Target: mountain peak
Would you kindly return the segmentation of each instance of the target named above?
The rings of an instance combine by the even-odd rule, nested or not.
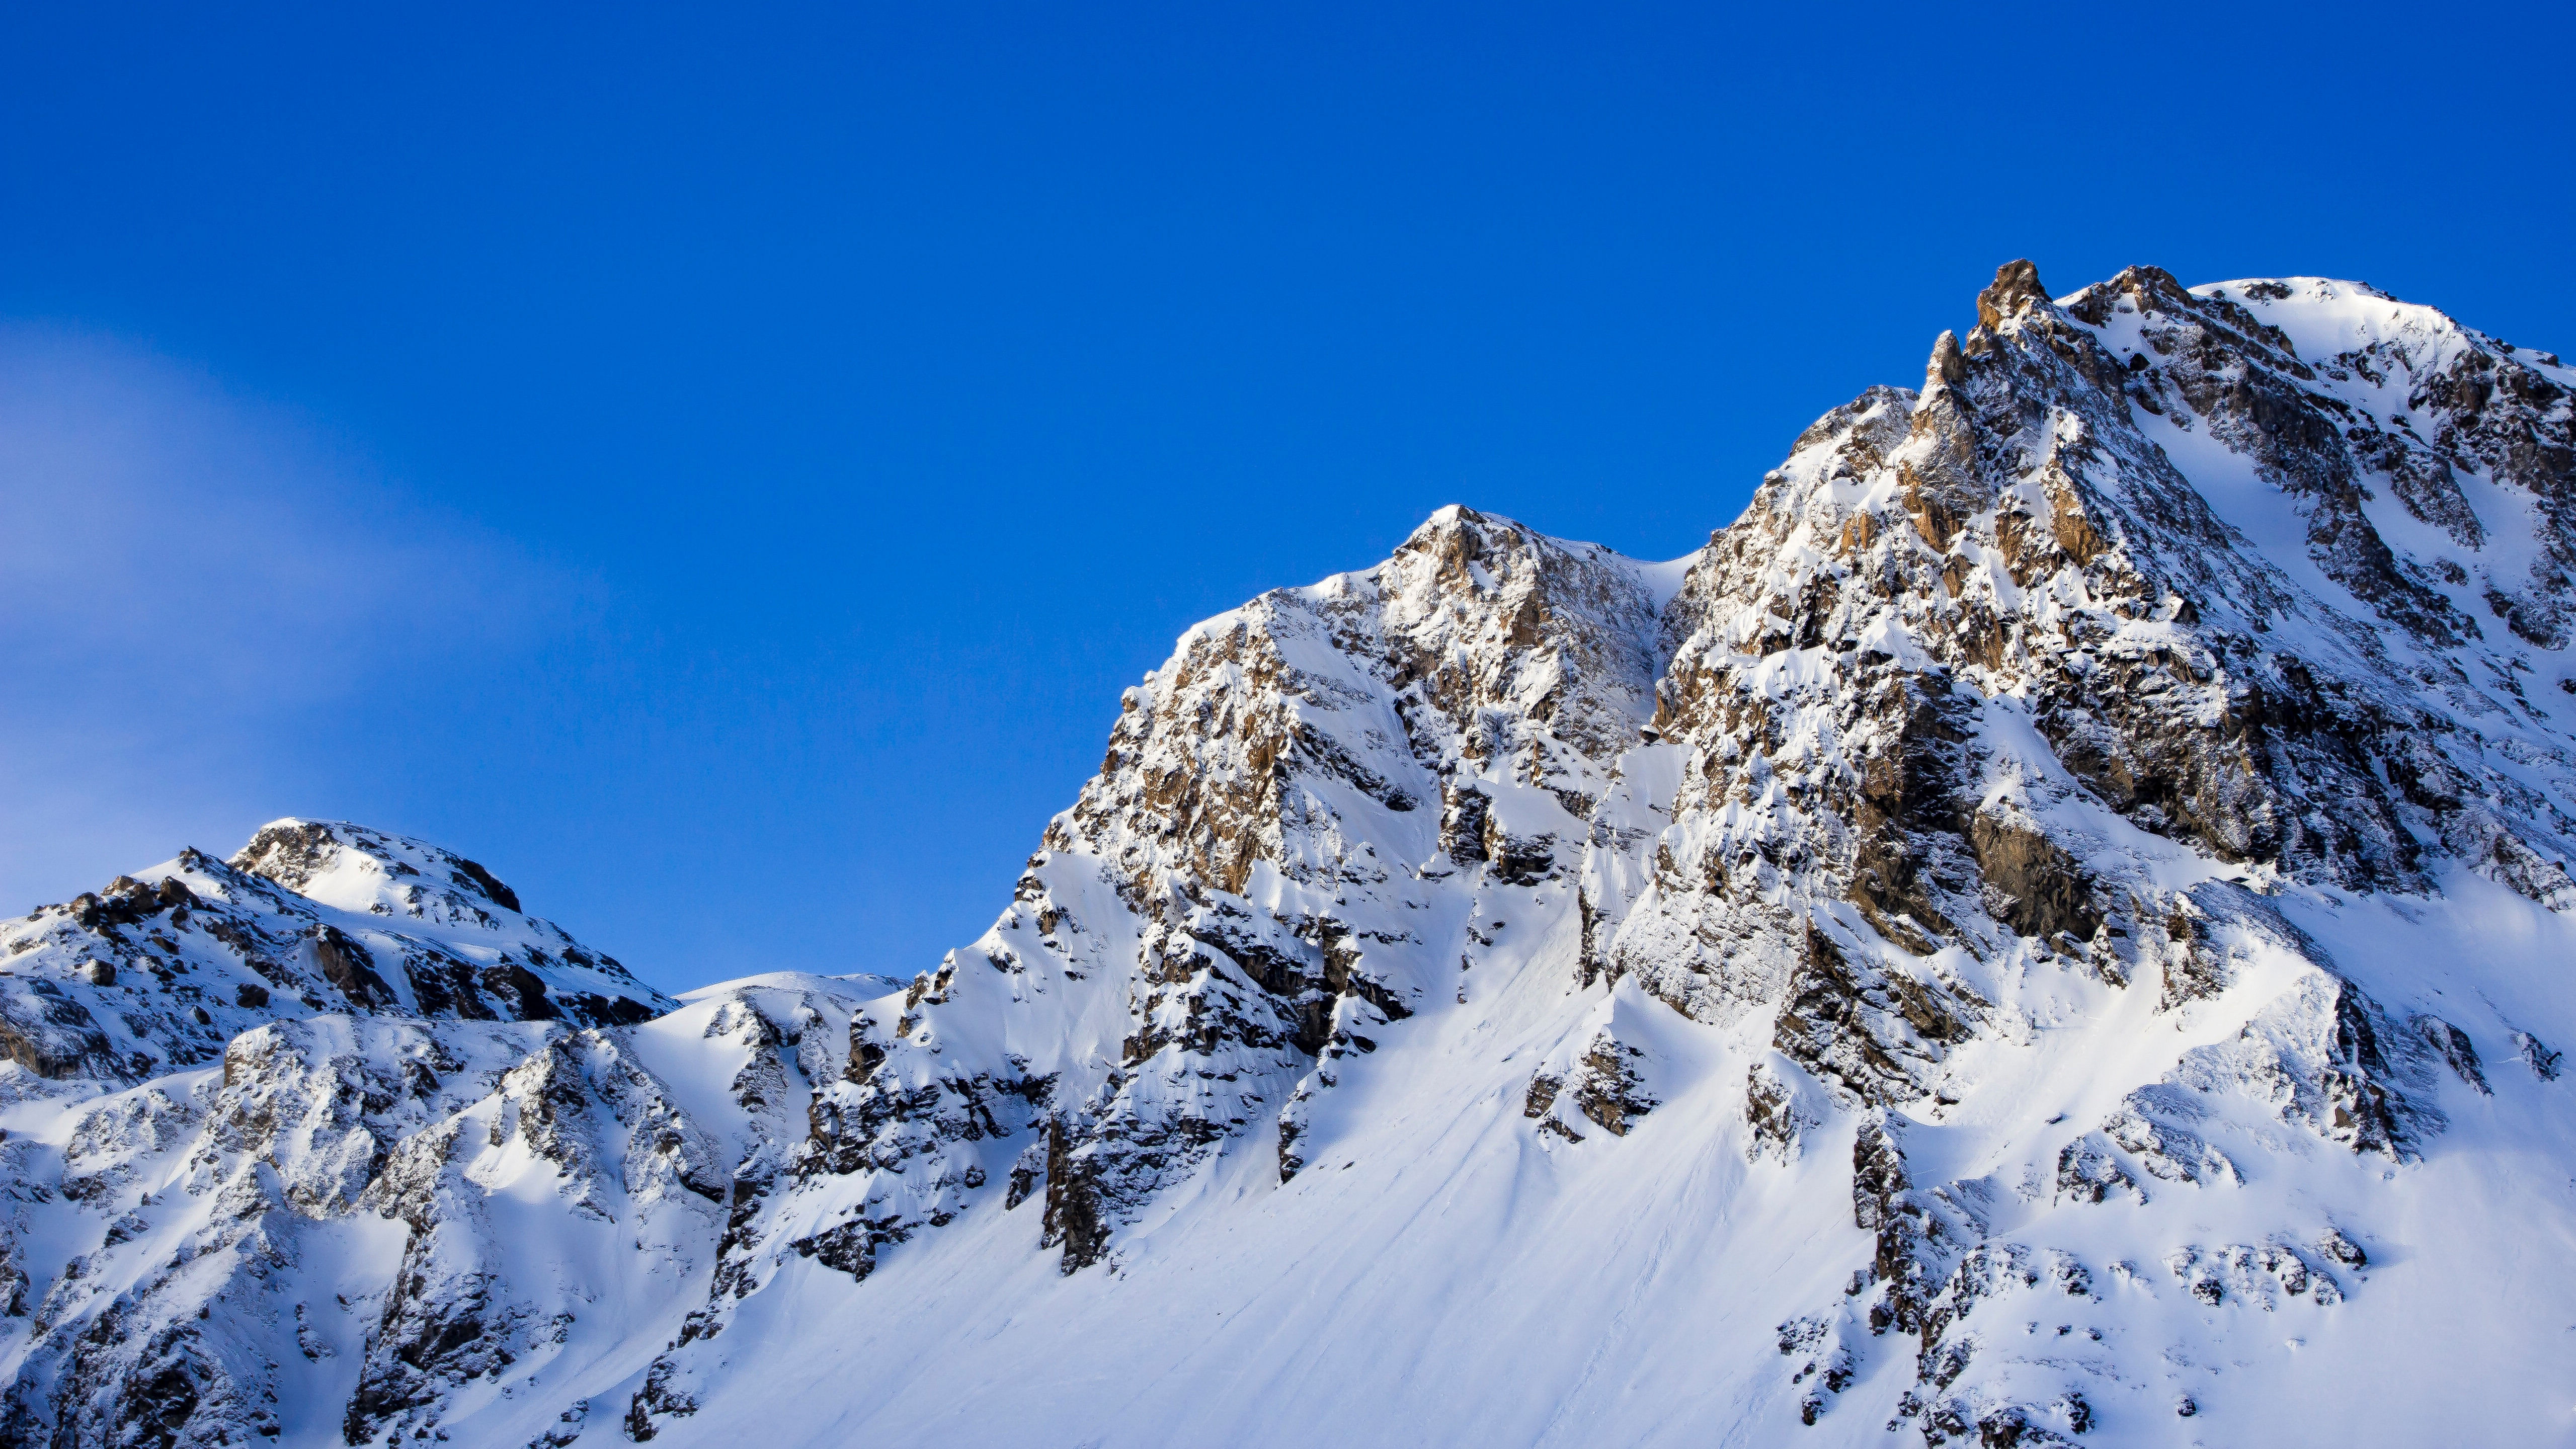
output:
[[[1379,564],[1262,596],[1192,628],[1123,701],[1098,772],[1049,826],[990,928],[905,984],[778,972],[650,1000],[452,852],[338,822],[278,821],[228,866],[194,853],[7,928],[0,982],[12,1190],[1,1266],[0,1349],[15,1375],[0,1438],[564,1443],[609,1430],[659,1442],[1550,1442],[1569,1430],[1606,1442],[1988,1443],[2228,1441],[2538,1442],[2563,1435],[2561,1317],[2576,1271],[2528,1247],[2569,1237],[2565,963],[2576,942],[2576,381],[2559,364],[2355,284],[2292,277],[2191,287],[2141,266],[2052,302],[2020,261],[1981,294],[1977,328],[1936,341],[1921,391],[1875,386],[1807,427],[1743,512],[1686,559],[1652,565],[1452,504]],[[2411,1324],[2446,1325],[2436,1368]]]
[[[2028,305],[2050,305],[2050,299],[2040,281],[2035,264],[2026,259],[2018,259],[1999,266],[1992,283],[1978,295],[1977,304],[1980,325],[1990,331],[1997,329]]]
[[[213,1060],[232,1037],[265,1021],[337,1013],[443,1019],[634,1022],[669,1009],[672,1000],[635,980],[613,957],[588,949],[552,923],[519,913],[517,897],[475,862],[434,845],[352,824],[289,819],[267,824],[227,863],[195,850],[0,928],[8,955],[0,979],[0,1057],[39,1078],[73,1082],[129,1082]]]
[[[515,913],[522,909],[517,895],[475,861],[415,839],[383,833],[345,822],[311,821],[290,817],[265,824],[229,862],[234,868],[265,877],[299,893],[345,909],[362,911],[400,895],[407,906],[417,905],[416,892],[425,886],[451,896],[453,891]]]

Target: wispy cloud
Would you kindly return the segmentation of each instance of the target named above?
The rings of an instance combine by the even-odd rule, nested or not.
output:
[[[290,409],[230,393],[204,373],[109,337],[53,328],[0,327],[0,803],[0,911],[90,888],[183,842],[219,849],[279,803],[258,798],[301,724],[395,678],[529,642],[569,607],[567,582],[500,537],[418,502],[365,458]]]

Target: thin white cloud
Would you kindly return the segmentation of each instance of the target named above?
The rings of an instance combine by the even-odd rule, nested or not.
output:
[[[503,539],[409,498],[368,461],[285,408],[229,393],[203,373],[108,337],[54,328],[0,327],[0,681],[0,911],[62,897],[193,842],[211,849],[289,802],[253,799],[297,720],[351,698],[394,670],[417,671],[529,642],[569,607],[567,584]]]

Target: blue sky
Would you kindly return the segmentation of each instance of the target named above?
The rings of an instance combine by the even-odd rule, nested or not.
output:
[[[2523,344],[2576,351],[2564,8],[2162,7],[2075,18],[2054,8],[1097,5],[896,7],[13,7],[0,86],[0,911],[62,898],[193,844],[225,852],[277,814],[354,818],[475,854],[545,913],[673,988],[772,967],[911,973],[982,930],[1044,824],[1095,766],[1118,696],[1188,624],[1269,588],[1375,562],[1438,505],[1458,500],[1648,557],[1679,555],[1731,518],[1805,422],[1873,382],[1909,383],[1999,261],[2027,254],[2059,292],[2141,261],[2198,281],[2283,272],[2359,277]]]

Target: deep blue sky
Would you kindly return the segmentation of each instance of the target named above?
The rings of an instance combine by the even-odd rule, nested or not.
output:
[[[1271,587],[1374,563],[1436,506],[1458,500],[1650,557],[1679,555],[1731,518],[1803,424],[1873,381],[1908,383],[1999,261],[2028,254],[2058,292],[2145,260],[2194,282],[2277,272],[2360,277],[2524,344],[2575,351],[2566,7],[2065,7],[1236,6],[445,7],[10,6],[0,56],[0,911],[61,898],[194,844],[223,852],[280,813],[351,817],[475,854],[546,914],[674,988],[775,966],[910,973],[982,929],[1041,830],[1095,765],[1118,695],[1192,622]]]

